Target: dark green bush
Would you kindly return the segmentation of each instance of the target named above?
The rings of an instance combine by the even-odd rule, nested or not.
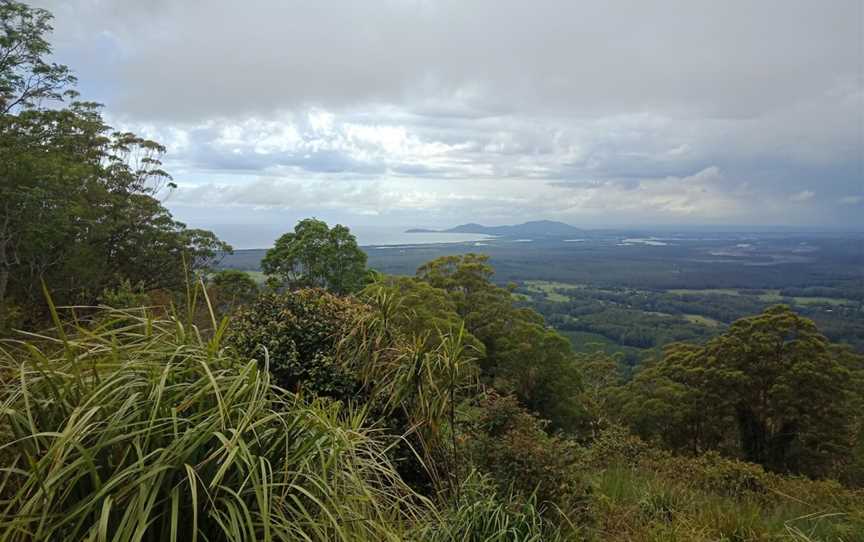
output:
[[[254,358],[263,366],[267,364],[278,386],[291,391],[303,391],[343,400],[351,399],[359,388],[359,380],[354,371],[338,360],[337,352],[339,341],[348,334],[360,315],[368,308],[354,299],[336,296],[320,289],[307,289],[281,294],[265,294],[240,311],[232,327],[229,342],[242,357]]]
[[[575,443],[560,437],[548,434],[545,430],[546,423],[525,410],[513,396],[501,396],[491,392],[479,405],[479,415],[470,425],[466,439],[466,447],[473,462],[480,470],[489,474],[502,492],[511,490],[523,495],[535,495],[539,502],[559,509],[570,518],[580,515],[587,496],[586,485],[582,483],[578,470],[580,450]]]
[[[214,306],[218,308],[220,313],[227,314],[239,307],[253,303],[259,294],[259,287],[249,274],[243,271],[231,269],[226,269],[213,274],[208,279],[208,294]]]
[[[585,464],[591,468],[604,468],[610,466],[626,466],[635,467],[647,456],[659,452],[637,436],[630,433],[628,429],[618,425],[612,425],[602,430],[587,450]]]

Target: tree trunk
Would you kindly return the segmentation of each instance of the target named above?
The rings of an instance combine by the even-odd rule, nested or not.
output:
[[[737,414],[740,438],[745,458],[747,461],[765,466],[766,460],[768,433],[767,429],[764,424],[756,415],[753,411],[748,408],[743,408],[739,407]]]
[[[5,204],[2,210],[3,221],[0,225],[0,333],[4,333],[7,322],[7,292],[12,259],[9,253],[9,246],[12,239],[12,235],[10,231],[11,218],[8,204]]]
[[[6,250],[7,241],[5,239],[0,242],[0,333],[3,333],[5,329],[7,317],[7,311],[6,292],[8,287],[9,273],[9,269]]]

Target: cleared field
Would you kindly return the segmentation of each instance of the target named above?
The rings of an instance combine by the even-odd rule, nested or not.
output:
[[[266,282],[266,277],[263,272],[255,270],[245,270],[244,272],[248,274],[257,284],[262,285]]]
[[[581,284],[571,284],[551,281],[533,280],[523,282],[525,286],[529,291],[544,294],[548,301],[557,302],[564,302],[569,301],[567,297],[559,293],[558,290],[575,290],[584,288],[585,286]]]
[[[808,305],[823,305],[825,304],[837,306],[846,305],[853,305],[856,303],[854,300],[842,298],[816,297],[794,297],[794,299],[797,304]]]
[[[712,327],[718,327],[722,324],[717,320],[709,317],[693,314],[682,314],[683,318],[689,322],[693,323],[707,326]]]
[[[679,295],[686,295],[690,294],[701,295],[709,295],[713,294],[718,295],[732,295],[737,296],[742,295],[740,291],[736,289],[731,289],[719,288],[717,289],[671,289],[666,291],[669,293]]]
[[[844,306],[855,305],[855,301],[851,299],[814,296],[803,296],[785,297],[781,294],[779,289],[760,290],[730,289],[719,288],[717,289],[671,289],[666,292],[674,295],[703,294],[726,295],[742,297],[751,297],[765,303],[787,303],[797,305],[821,305]]]

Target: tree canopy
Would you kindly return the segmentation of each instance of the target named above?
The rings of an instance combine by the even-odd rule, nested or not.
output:
[[[304,219],[296,225],[293,232],[286,233],[277,240],[274,247],[269,250],[260,264],[270,284],[277,287],[286,286],[290,288],[319,287],[343,294],[356,291],[362,288],[367,276],[366,265],[367,256],[359,247],[355,238],[347,227],[338,224],[331,229],[324,221],[313,219]]]
[[[46,284],[59,304],[93,303],[104,290],[117,288],[125,279],[148,289],[177,288],[188,273],[211,266],[217,254],[231,249],[210,231],[190,229],[174,219],[158,198],[175,184],[160,162],[165,147],[131,133],[115,131],[103,121],[98,103],[76,101],[75,80],[67,67],[45,61],[51,51],[45,35],[51,30],[50,13],[15,2],[0,2],[0,179],[0,309],[0,330],[40,318],[42,283]]]
[[[714,448],[775,470],[821,475],[849,457],[855,431],[852,405],[854,385],[851,369],[812,322],[781,305],[769,308],[763,314],[735,321],[725,333],[703,345],[676,345],[668,348],[663,358],[641,371],[630,385],[627,412],[636,428],[646,436],[659,435],[669,446],[699,451]]]
[[[586,411],[580,406],[577,399],[581,386],[578,365],[569,340],[547,326],[541,316],[531,309],[516,307],[509,289],[495,285],[492,281],[494,270],[488,261],[488,256],[470,253],[466,255],[441,257],[425,264],[418,269],[416,277],[449,294],[458,315],[465,321],[466,330],[484,344],[484,356],[479,360],[483,378],[503,391],[514,393],[525,406],[551,422],[556,429],[575,430],[587,423]]]

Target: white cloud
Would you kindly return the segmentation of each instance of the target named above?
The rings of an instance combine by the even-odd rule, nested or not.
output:
[[[39,0],[56,11],[56,57],[78,71],[84,96],[106,102],[112,122],[167,144],[166,166],[181,186],[167,204],[220,219],[226,206],[238,213],[250,209],[332,210],[346,221],[365,216],[442,225],[470,221],[512,222],[543,217],[570,220],[580,225],[644,222],[717,222],[864,225],[859,209],[861,140],[859,122],[864,101],[860,80],[858,1],[838,0],[821,6],[805,0],[705,3],[611,1],[599,3],[440,0],[392,0],[374,5],[328,0],[312,3],[265,0],[235,1]]]

